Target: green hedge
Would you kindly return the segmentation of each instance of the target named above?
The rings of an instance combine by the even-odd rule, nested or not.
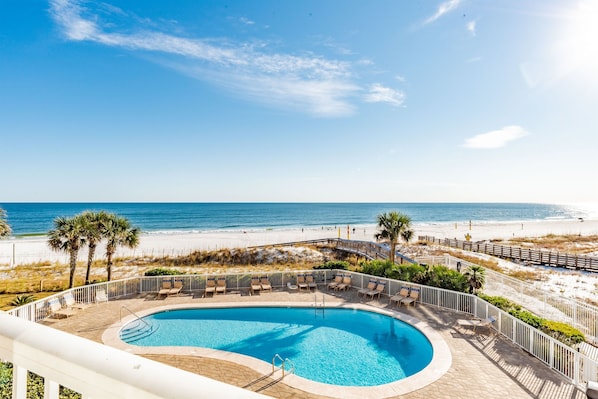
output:
[[[521,305],[515,303],[505,298],[497,296],[491,296],[479,294],[480,298],[505,311],[524,322],[565,344],[571,346],[585,341],[585,336],[579,330],[564,323],[544,319],[535,315],[528,311],[522,309]]]
[[[344,270],[348,270],[349,266],[350,266],[349,262],[345,261],[335,260],[331,260],[321,265],[315,266],[312,268],[315,269],[333,270],[335,269]]]
[[[155,276],[174,275],[180,275],[185,274],[185,273],[178,270],[162,268],[157,268],[146,271],[144,274],[146,276]]]

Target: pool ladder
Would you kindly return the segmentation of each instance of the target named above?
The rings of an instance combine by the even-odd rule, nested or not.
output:
[[[325,297],[326,296],[322,295],[322,299],[321,304],[318,304],[317,295],[318,294],[314,294],[314,306],[315,314],[317,315],[318,310],[321,310],[322,314],[323,315],[324,315],[325,305]]]
[[[284,378],[285,374],[285,370],[289,370],[287,363],[290,367],[290,371],[286,372],[293,373],[294,373],[295,367],[293,362],[288,358],[283,359],[278,353],[273,356],[272,361],[272,373],[273,373],[277,370],[276,364],[276,360],[280,360],[280,367],[277,368],[282,370],[282,377],[280,378]]]

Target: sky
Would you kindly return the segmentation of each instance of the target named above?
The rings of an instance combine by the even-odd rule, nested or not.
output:
[[[499,202],[598,203],[598,4],[595,0],[407,1],[390,0],[214,1],[159,1],[1,0],[0,5],[0,152],[2,159],[0,202]]]

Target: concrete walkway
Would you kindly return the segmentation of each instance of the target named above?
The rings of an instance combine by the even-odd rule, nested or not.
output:
[[[585,394],[542,363],[506,340],[482,331],[475,334],[467,331],[457,331],[452,327],[456,320],[468,316],[426,305],[414,307],[391,308],[425,322],[436,330],[448,344],[452,355],[452,364],[448,372],[435,382],[416,391],[390,398],[425,399],[432,398],[457,399],[504,398],[566,399],[585,399]],[[102,335],[107,328],[113,328],[120,319],[130,315],[129,311],[138,312],[165,305],[232,302],[274,302],[278,304],[286,302],[314,302],[314,294],[275,289],[273,293],[263,293],[251,296],[246,293],[229,293],[211,298],[188,294],[159,299],[152,295],[116,300],[90,307],[69,318],[46,322],[52,327],[102,343]],[[253,390],[272,397],[289,399],[302,398],[312,399],[328,397],[305,392],[287,385],[282,381],[264,377],[247,367],[227,361],[189,355],[159,354],[145,357],[231,384]],[[355,289],[344,293],[318,292],[318,302],[324,294],[326,303],[340,302],[355,303],[365,300],[357,297]],[[372,306],[389,309],[388,299],[382,296],[381,300],[371,300],[366,302]]]

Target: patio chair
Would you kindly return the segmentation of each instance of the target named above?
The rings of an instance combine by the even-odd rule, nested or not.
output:
[[[76,314],[76,310],[67,308],[63,309],[59,298],[55,298],[48,300],[48,308],[49,306],[48,316],[59,319],[62,318],[67,318],[72,315]]]
[[[63,295],[63,299],[66,306],[66,308],[73,309],[78,309],[80,310],[89,307],[89,304],[81,303],[76,301],[72,293],[73,292],[68,292]]]
[[[352,279],[350,275],[345,275],[343,278],[343,279],[342,283],[337,286],[336,285],[335,291],[345,291],[351,287],[351,283]]]
[[[475,334],[477,328],[487,328],[491,333],[493,330],[492,325],[496,320],[492,315],[487,318],[482,320],[478,318],[474,319],[459,319],[454,323],[460,327],[467,328],[472,327],[472,333]]]
[[[269,283],[269,278],[266,276],[264,276],[260,278],[260,282],[261,288],[263,291],[268,291],[272,292],[272,286],[270,282]]]
[[[399,305],[404,304],[408,307],[411,303],[415,308],[415,305],[419,297],[420,289],[418,288],[412,288],[409,293],[409,296],[406,298],[404,298],[399,301]]]
[[[308,273],[305,277],[307,285],[309,290],[313,289],[317,289],[317,284],[314,279],[314,275],[312,273]]]
[[[96,304],[100,303],[101,302],[108,302],[109,299],[108,298],[106,291],[103,289],[97,289],[95,295],[95,300]]]
[[[389,304],[391,304],[395,301],[397,306],[398,306],[401,300],[409,297],[409,288],[405,286],[403,286],[398,293],[397,293],[389,299]]]
[[[169,293],[172,288],[172,284],[170,280],[163,280],[162,283],[161,287],[159,290],[157,295],[158,297],[159,298],[163,296],[165,297],[169,295]]]
[[[179,295],[182,290],[183,286],[183,284],[182,280],[178,279],[177,278],[174,282],[173,286],[169,291],[167,295],[169,296],[174,295]]]
[[[387,283],[383,281],[379,281],[377,284],[375,289],[366,293],[365,295],[371,297],[372,300],[373,298],[377,296],[380,300],[381,294],[381,293],[385,291],[386,284]]]
[[[332,282],[330,282],[327,286],[328,289],[334,289],[341,283],[342,283],[343,278],[342,274],[337,274]]]
[[[216,279],[213,277],[211,277],[206,280],[206,286],[204,296],[205,298],[210,292],[212,295],[213,296],[215,294],[216,290]]]
[[[360,295],[365,297],[366,294],[373,291],[376,287],[377,283],[376,284],[376,280],[369,280],[368,285],[365,287],[358,290],[357,295],[360,296]]]
[[[305,289],[309,291],[309,286],[306,281],[305,275],[304,274],[300,274],[298,275],[297,276],[297,286],[299,287],[299,291],[302,291],[300,290]]]
[[[251,292],[252,294],[258,292],[262,290],[262,287],[260,278],[257,276],[253,276],[251,279]]]
[[[220,293],[225,294],[226,294],[226,287],[227,289],[226,283],[226,279],[225,277],[221,277],[217,279],[216,290],[216,294]]]

